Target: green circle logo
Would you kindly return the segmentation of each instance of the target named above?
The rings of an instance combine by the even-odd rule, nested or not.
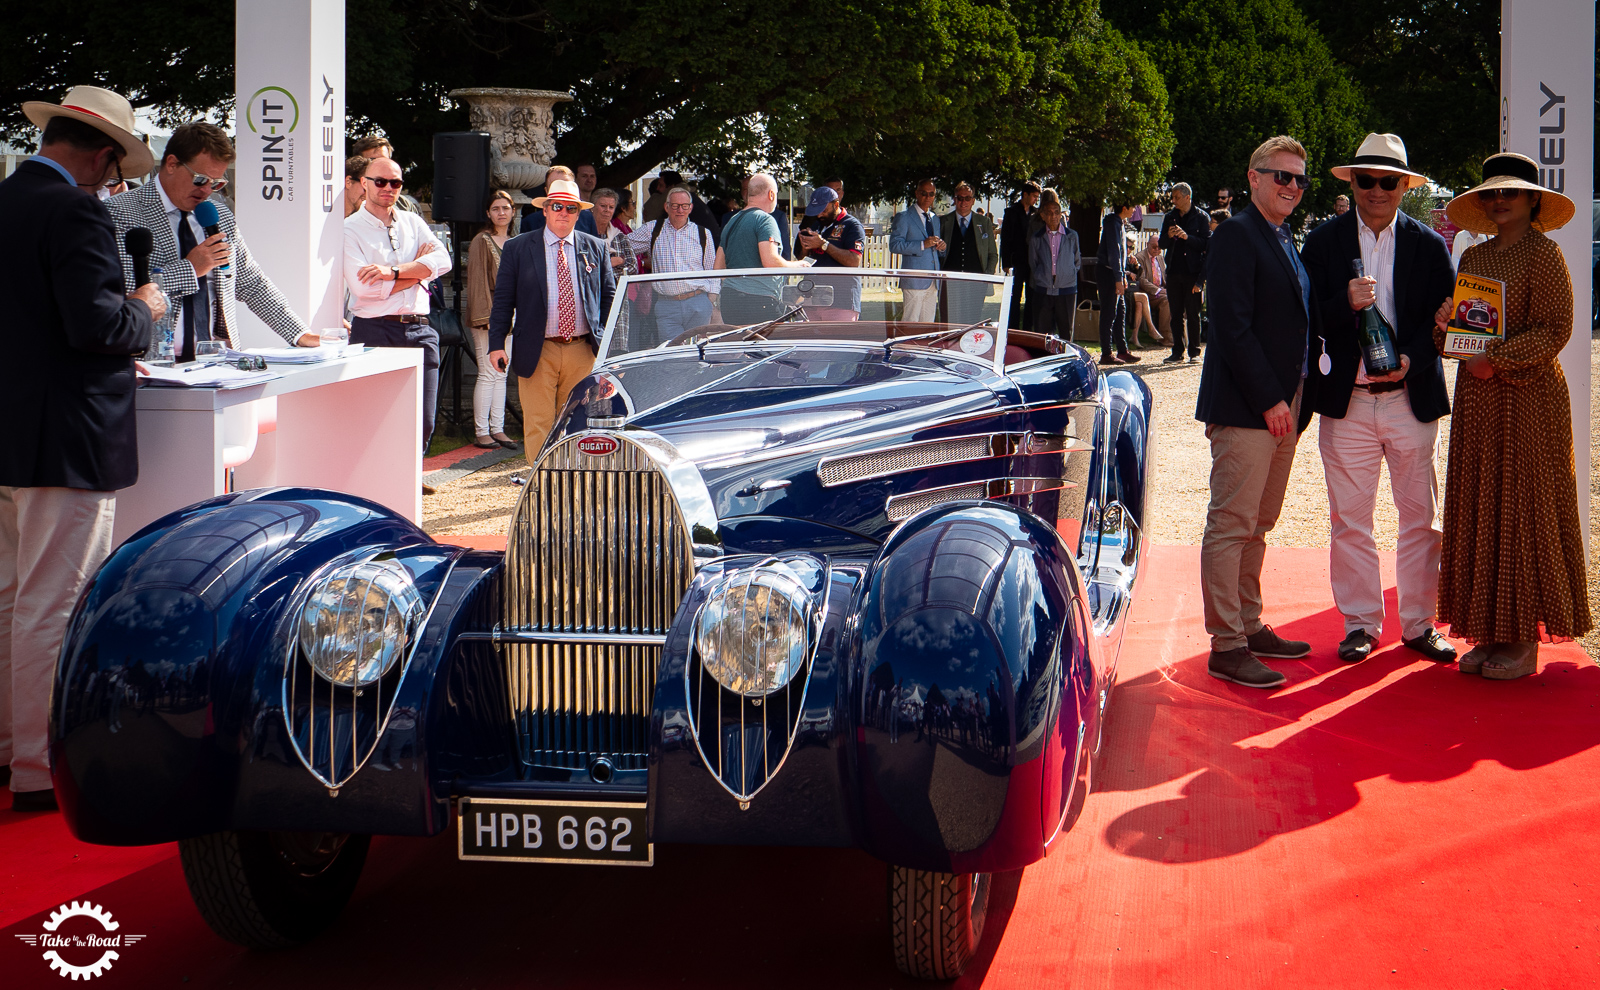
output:
[[[251,96],[246,109],[246,118],[247,124],[252,131],[259,134],[260,130],[253,116],[257,101],[263,94],[270,92],[280,93],[288,101],[288,105],[292,112],[291,122],[286,127],[282,127],[278,124],[271,125],[272,133],[291,133],[298,123],[298,104],[291,92],[281,87],[275,86],[267,86],[258,90]]]

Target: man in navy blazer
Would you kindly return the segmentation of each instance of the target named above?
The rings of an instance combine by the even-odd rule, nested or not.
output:
[[[1284,640],[1263,623],[1260,578],[1267,535],[1279,517],[1300,431],[1309,421],[1313,397],[1305,393],[1308,349],[1318,330],[1318,314],[1309,277],[1296,251],[1287,222],[1309,184],[1305,149],[1290,136],[1269,138],[1250,156],[1251,204],[1212,234],[1206,269],[1212,330],[1203,362],[1196,417],[1204,423],[1211,448],[1210,500],[1201,551],[1202,599],[1212,647],[1207,669],[1212,676],[1251,687],[1270,688],[1283,684],[1285,676],[1263,665],[1259,657],[1296,658],[1309,654],[1309,643]]]
[[[616,289],[605,240],[574,230],[580,212],[593,206],[580,200],[577,183],[560,177],[548,184],[548,195],[535,198],[532,204],[544,210],[546,226],[512,239],[503,248],[489,326],[489,360],[499,371],[508,368],[508,337],[522,340],[511,351],[510,366],[515,369],[523,414],[525,447],[531,464],[543,446],[574,386],[590,373]]]
[[[62,104],[23,103],[24,114],[43,130],[41,149],[0,184],[0,211],[9,232],[0,245],[0,264],[12,286],[3,332],[7,355],[0,363],[0,416],[8,431],[0,449],[0,784],[9,779],[14,811],[55,811],[47,738],[49,702],[56,661],[74,604],[110,550],[117,491],[138,481],[134,355],[142,353],[167,305],[157,286],[148,283],[125,295],[112,219],[95,195],[108,181],[149,171],[154,159],[135,133],[134,111],[125,97],[96,87],[72,88]]]
[[[1385,610],[1373,524],[1381,463],[1387,462],[1398,519],[1397,581],[1402,642],[1438,663],[1454,662],[1457,652],[1434,627],[1442,536],[1437,465],[1438,421],[1450,411],[1443,366],[1433,341],[1434,313],[1452,297],[1454,281],[1449,249],[1435,231],[1398,210],[1406,190],[1427,184],[1427,178],[1409,169],[1403,141],[1393,134],[1369,134],[1350,164],[1332,167],[1333,175],[1350,183],[1355,207],[1316,228],[1307,238],[1303,255],[1318,304],[1331,370],[1317,384],[1315,410],[1322,415],[1318,442],[1328,488],[1331,519],[1330,580],[1346,633],[1338,655],[1348,663],[1368,657],[1383,628]],[[1394,331],[1404,367],[1389,376],[1369,376],[1361,359],[1357,312],[1373,305]],[[1354,277],[1351,261],[1361,259],[1366,276]]]

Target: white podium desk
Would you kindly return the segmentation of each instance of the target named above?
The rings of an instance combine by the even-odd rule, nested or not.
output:
[[[118,492],[113,540],[118,544],[164,514],[227,491],[224,458],[224,417],[251,412],[243,407],[264,399],[276,399],[276,430],[259,434],[253,454],[235,469],[234,490],[279,486],[319,487],[362,496],[384,505],[417,523],[421,518],[422,349],[380,348],[314,365],[270,365],[282,377],[256,385],[227,390],[142,387],[136,393],[139,483]],[[259,408],[270,424],[270,403],[260,403]]]

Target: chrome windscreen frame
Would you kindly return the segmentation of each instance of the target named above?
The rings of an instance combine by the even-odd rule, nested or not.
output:
[[[893,279],[931,279],[937,282],[971,282],[999,287],[999,316],[995,324],[995,339],[992,360],[984,363],[997,375],[1005,375],[1005,355],[1013,277],[1009,274],[962,273],[895,269],[841,268],[836,271],[824,268],[806,270],[810,275],[846,276]],[[618,280],[610,312],[606,314],[605,328],[596,360],[597,370],[626,355],[612,355],[611,348],[614,331],[627,303],[628,288],[661,281],[679,281],[696,278],[707,279],[745,276],[784,277],[800,277],[801,270],[753,268],[692,272],[654,273],[646,275],[626,275]]]

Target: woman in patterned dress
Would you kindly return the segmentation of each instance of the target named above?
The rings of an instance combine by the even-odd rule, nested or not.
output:
[[[1459,271],[1505,282],[1504,338],[1462,364],[1457,376],[1448,463],[1438,613],[1455,635],[1476,644],[1459,662],[1461,672],[1510,680],[1536,671],[1538,641],[1574,639],[1591,629],[1584,549],[1577,502],[1569,393],[1557,356],[1572,334],[1574,309],[1570,275],[1559,247],[1543,234],[1568,222],[1576,211],[1570,198],[1539,187],[1537,167],[1527,156],[1500,153],[1484,162],[1484,182],[1451,202],[1446,211],[1458,227],[1496,236],[1464,251]],[[1447,301],[1436,317],[1436,343],[1441,349],[1451,304]]]

